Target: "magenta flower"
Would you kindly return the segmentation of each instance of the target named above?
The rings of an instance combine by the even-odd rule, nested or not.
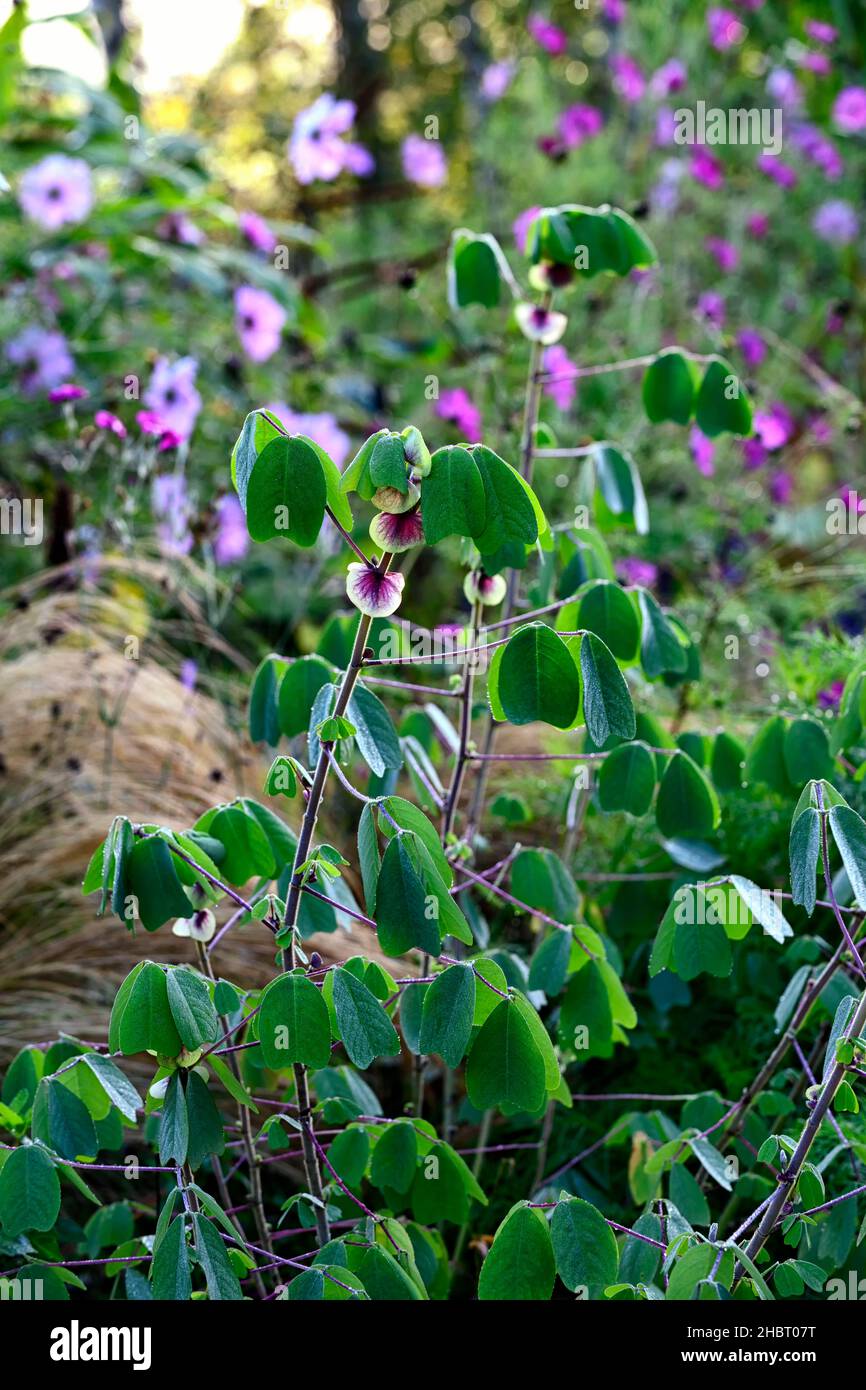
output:
[[[166,452],[178,448],[184,442],[183,437],[174,430],[168,429],[163,432],[159,439],[157,448],[158,452]]]
[[[866,88],[859,86],[851,86],[840,91],[833,106],[832,119],[837,128],[845,134],[856,134],[866,129]]]
[[[569,149],[575,149],[581,146],[586,140],[595,136],[601,131],[603,124],[603,114],[596,108],[588,104],[578,103],[565,108],[560,114],[557,125],[558,135],[563,145]]]
[[[173,212],[167,214],[162,218],[157,226],[157,234],[163,239],[177,244],[195,247],[201,245],[205,239],[203,231],[194,224],[189,217],[182,213]]]
[[[162,434],[164,430],[163,423],[160,416],[154,411],[148,410],[137,411],[136,420],[142,433],[154,436]]]
[[[636,104],[642,100],[646,90],[646,80],[637,62],[626,54],[615,54],[610,61],[614,91],[628,104]]]
[[[65,225],[81,223],[89,214],[94,202],[90,167],[84,160],[52,153],[24,171],[19,186],[19,201],[26,216],[47,231],[55,231]]]
[[[779,157],[767,152],[761,151],[756,160],[757,168],[780,187],[790,189],[796,186],[798,182],[797,172],[789,165],[785,164]]]
[[[650,94],[657,99],[664,98],[682,90],[686,84],[687,78],[687,71],[684,63],[679,58],[672,58],[656,70],[650,80],[649,86]]]
[[[844,171],[844,164],[834,144],[822,131],[808,123],[802,122],[794,126],[790,137],[793,144],[808,160],[822,171],[829,180],[839,179]]]
[[[447,180],[448,164],[439,140],[429,140],[414,133],[406,137],[401,146],[401,158],[404,175],[410,181],[421,187],[433,188],[441,186]]]
[[[369,533],[372,540],[386,552],[399,553],[424,543],[424,535],[421,515],[418,509],[398,513],[384,511],[377,514],[371,523]]]
[[[753,471],[763,466],[768,456],[766,448],[759,438],[752,437],[741,440],[741,449],[744,465],[748,471]]]
[[[636,557],[624,557],[616,562],[616,572],[625,584],[636,585],[648,588],[652,587],[658,580],[658,567],[652,562]]]
[[[243,350],[252,361],[260,363],[270,359],[280,346],[282,330],[287,318],[286,311],[267,291],[250,286],[242,286],[235,291],[234,299],[235,311],[235,324]]]
[[[766,236],[769,229],[769,219],[767,215],[763,213],[755,213],[749,215],[746,221],[746,229],[750,237],[760,240]]]
[[[524,210],[512,223],[512,229],[518,249],[525,255],[527,251],[527,241],[529,229],[542,209],[538,206],[533,206]]]
[[[368,616],[383,617],[393,614],[401,604],[405,577],[399,572],[385,573],[369,565],[357,562],[349,564],[346,585],[347,596],[356,608]]]
[[[69,350],[66,338],[60,331],[43,329],[38,325],[33,324],[26,327],[6,344],[5,352],[8,361],[20,370],[20,389],[27,395],[41,394],[61,384],[75,371],[75,365]]]
[[[88,391],[83,387],[71,382],[67,382],[51,388],[48,393],[48,399],[54,403],[64,403],[82,399],[88,396]]]
[[[817,703],[819,707],[824,710],[832,710],[839,707],[844,689],[844,682],[841,680],[836,680],[824,689],[818,692],[817,697]]]
[[[187,356],[172,362],[162,357],[156,361],[143,401],[149,411],[139,413],[137,418],[140,427],[145,433],[163,434],[170,432],[180,442],[187,440],[192,434],[202,403],[195,385],[198,363],[194,358]],[[148,428],[141,422],[143,416],[159,428]],[[151,421],[151,415],[157,418]]]
[[[858,218],[853,205],[842,199],[828,201],[820,205],[812,218],[812,227],[821,238],[833,245],[842,246],[848,245],[857,238],[859,227]]]
[[[820,76],[827,76],[832,70],[832,64],[828,54],[820,52],[807,50],[801,54],[798,61],[801,67]]]
[[[126,426],[120,418],[111,412],[102,409],[95,412],[94,421],[96,428],[109,432],[121,439],[125,438],[127,434]]]
[[[560,56],[567,51],[568,41],[566,32],[539,14],[531,14],[527,21],[527,30],[535,41],[551,56]]]
[[[502,575],[488,576],[482,569],[468,572],[464,580],[463,590],[468,602],[473,603],[479,603],[483,606],[497,606],[504,599],[507,587],[506,581]]]
[[[480,412],[464,389],[459,387],[443,390],[434,408],[435,414],[440,418],[447,421],[455,426],[467,442],[476,443],[481,441],[481,417]]]
[[[705,477],[713,477],[714,469],[714,462],[715,446],[712,440],[705,436],[697,426],[693,426],[689,435],[690,448],[694,462],[699,472]]]
[[[793,479],[790,474],[782,470],[778,470],[772,474],[769,484],[769,491],[771,499],[779,505],[786,505],[790,502],[793,492]]]
[[[740,331],[737,336],[737,343],[741,353],[749,369],[755,369],[760,366],[767,356],[767,347],[760,333],[756,330],[747,328]]]
[[[712,255],[722,272],[729,273],[735,270],[739,263],[739,252],[733,244],[722,238],[715,236],[710,236],[705,239],[704,245],[707,251]]]
[[[816,20],[807,20],[804,27],[807,36],[817,42],[827,45],[833,44],[837,37],[837,30],[832,25]]]
[[[300,112],[295,120],[288,148],[288,156],[300,184],[308,184],[316,180],[333,181],[344,171],[363,176],[369,175],[374,167],[373,158],[366,149],[343,139],[354,123],[356,112],[355,102],[339,100],[329,93],[322,93],[312,106]]]
[[[603,0],[602,7],[602,14],[604,19],[608,22],[614,25],[620,24],[624,19],[626,15],[626,5],[625,0]]]
[[[815,415],[809,421],[809,429],[812,436],[815,441],[820,444],[828,444],[832,441],[834,433],[832,423],[827,417],[820,415]]]
[[[722,295],[715,291],[707,291],[699,296],[696,305],[696,313],[713,327],[719,329],[724,325],[726,314],[726,308],[725,301]]]
[[[189,554],[193,545],[193,538],[189,526],[191,507],[185,478],[181,473],[157,475],[152,483],[152,505],[154,514],[158,521],[157,534],[163,552],[168,555],[181,556]]]
[[[767,410],[759,410],[755,412],[753,420],[754,432],[768,451],[778,450],[788,443],[794,432],[795,422],[790,412],[783,404],[776,402]]]
[[[301,413],[292,411],[288,405],[283,402],[276,402],[265,407],[266,411],[276,417],[291,434],[302,434],[318,445],[332,460],[341,469],[351,449],[351,441],[348,435],[340,428],[334,415],[327,412],[315,413]]]
[[[746,33],[745,27],[736,15],[731,11],[722,8],[712,7],[707,12],[707,24],[711,45],[719,51],[725,51],[741,43]]]
[[[692,153],[689,165],[689,172],[692,178],[715,192],[724,185],[724,170],[721,161],[707,150],[703,148],[698,148]]]
[[[558,409],[566,412],[573,403],[576,393],[577,366],[570,359],[564,347],[557,345],[546,349],[543,359],[543,368],[546,373],[554,374],[560,379],[546,382],[543,388],[545,394],[553,399]]]
[[[267,255],[272,253],[277,244],[277,237],[264,218],[252,211],[242,211],[239,216],[238,224],[242,235],[253,249]]]
[[[220,565],[235,563],[244,557],[249,547],[250,539],[246,524],[245,514],[238,498],[233,494],[226,494],[218,499],[216,506],[216,531],[213,544],[215,561]]]
[[[513,79],[516,69],[515,63],[504,61],[488,65],[481,74],[481,93],[484,99],[489,102],[498,101],[505,94]]]

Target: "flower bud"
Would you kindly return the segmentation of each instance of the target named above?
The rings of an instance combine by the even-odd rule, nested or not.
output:
[[[464,581],[464,594],[470,603],[480,602],[483,606],[495,606],[502,602],[506,592],[506,581],[502,575],[487,576],[481,569],[468,572]]]

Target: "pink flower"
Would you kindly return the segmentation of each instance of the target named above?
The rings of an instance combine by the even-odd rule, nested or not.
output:
[[[720,8],[714,7],[707,11],[707,24],[711,45],[719,51],[725,51],[741,43],[746,33],[745,27],[736,15],[731,11]]]
[[[848,245],[856,239],[859,228],[858,217],[852,205],[846,201],[841,199],[824,202],[816,211],[812,220],[813,229],[823,239],[833,245],[842,246]]]
[[[94,202],[90,167],[84,160],[60,154],[50,154],[24,172],[19,185],[19,201],[26,216],[47,231],[55,231],[65,225],[81,223],[89,214]]]
[[[356,109],[354,101],[338,101],[330,93],[322,93],[312,105],[296,116],[287,154],[300,184],[308,184],[316,180],[333,181],[344,171],[363,176],[369,175],[374,167],[374,161],[367,150],[342,138],[354,124]]]
[[[163,432],[159,440],[157,448],[158,452],[166,452],[178,448],[184,442],[183,437],[175,431],[168,429]]]
[[[756,165],[758,169],[779,186],[788,189],[795,187],[798,182],[798,175],[792,167],[784,163],[779,157],[767,152],[761,151],[756,160]]]
[[[247,552],[250,540],[243,509],[238,498],[232,494],[226,494],[218,499],[216,506],[216,533],[214,539],[214,556],[218,565],[225,565],[236,562],[243,558]]]
[[[531,14],[527,21],[527,30],[536,42],[551,56],[560,56],[566,52],[568,44],[567,33],[539,14]]]
[[[783,404],[776,402],[767,410],[755,411],[753,422],[754,431],[766,449],[772,452],[781,448],[790,440],[794,432],[795,423],[791,414]]]
[[[136,420],[143,434],[155,436],[160,435],[164,429],[163,423],[160,417],[155,411],[149,410],[140,410],[136,416]]]
[[[588,139],[597,135],[603,127],[603,115],[597,108],[586,104],[579,103],[570,106],[561,112],[557,125],[558,134],[563,144],[569,149],[578,148]]]
[[[827,178],[833,180],[839,179],[844,171],[843,162],[834,144],[820,130],[805,121],[794,126],[791,135],[792,144],[813,164],[821,169]]]
[[[481,77],[481,94],[487,102],[496,102],[505,94],[513,79],[516,68],[515,63],[504,61],[488,65],[484,70]]]
[[[480,412],[464,389],[459,387],[443,390],[434,408],[435,414],[440,418],[447,421],[455,426],[467,442],[476,443],[481,441],[481,419]]]
[[[603,0],[602,7],[602,14],[604,19],[609,23],[616,25],[620,24],[624,19],[626,15],[626,5],[625,0]]]
[[[658,581],[658,567],[652,562],[636,557],[624,557],[616,562],[616,572],[625,584],[650,588]]]
[[[433,188],[441,186],[447,180],[448,164],[440,143],[436,140],[429,140],[415,133],[406,137],[401,148],[401,156],[404,175],[407,179],[421,187]]]
[[[723,273],[729,273],[735,270],[739,263],[739,252],[733,244],[722,238],[715,236],[708,236],[704,243],[706,249],[713,257]]]
[[[749,215],[746,221],[746,229],[750,237],[760,240],[766,236],[769,229],[769,219],[767,215],[762,213],[755,213]]]
[[[791,113],[798,111],[802,104],[802,91],[800,85],[792,73],[784,68],[776,68],[771,71],[768,77],[766,86],[768,95],[782,107],[784,111]]]
[[[282,332],[287,316],[285,310],[267,291],[250,286],[242,286],[235,291],[234,299],[236,328],[244,351],[251,360],[258,363],[268,360],[280,346]]]
[[[177,212],[167,213],[160,221],[157,227],[157,234],[163,239],[180,245],[195,246],[201,245],[205,239],[204,233],[185,214]]]
[[[54,403],[63,403],[70,402],[87,397],[89,393],[85,388],[74,383],[67,382],[51,388],[48,393],[48,399]]]
[[[760,333],[753,329],[747,329],[740,330],[737,336],[738,346],[748,368],[754,369],[760,366],[765,359],[767,352],[766,345]]]
[[[385,574],[371,566],[358,562],[349,564],[347,576],[346,590],[348,598],[362,613],[375,617],[384,617],[392,614],[400,607],[405,579],[399,571]]]
[[[827,45],[833,44],[837,37],[837,31],[833,26],[820,21],[812,20],[807,20],[805,24],[805,31],[808,37],[817,42]]]
[[[253,249],[267,255],[272,253],[277,244],[277,237],[263,217],[252,211],[242,211],[239,216],[238,224],[242,235]]]
[[[656,70],[650,80],[649,89],[652,96],[659,99],[669,96],[683,89],[687,80],[687,71],[683,62],[677,58],[672,58]]]
[[[351,449],[350,437],[340,428],[334,415],[328,412],[312,413],[293,412],[285,402],[276,402],[265,407],[266,411],[276,417],[291,434],[300,434],[306,436],[323,449],[337,466],[341,469]]]
[[[690,157],[689,171],[691,177],[708,188],[715,191],[721,188],[724,183],[724,170],[721,161],[707,150],[702,148],[696,148]]]
[[[126,426],[120,418],[111,412],[102,409],[97,411],[94,416],[94,424],[98,429],[110,432],[120,439],[126,438],[127,432]]]
[[[527,237],[529,229],[541,210],[540,206],[532,206],[523,211],[512,223],[512,229],[518,249],[526,255],[527,249]]]
[[[187,356],[172,362],[162,357],[156,361],[143,401],[148,410],[137,415],[139,425],[144,432],[158,434],[172,433],[181,442],[187,440],[192,434],[202,403],[195,384],[198,367],[197,359]],[[142,421],[142,415],[159,428],[146,429]],[[156,419],[151,421],[151,413]]]
[[[827,76],[832,70],[832,64],[828,54],[814,51],[805,51],[798,60],[801,67],[820,76]]]
[[[544,393],[553,399],[558,409],[565,411],[571,407],[576,395],[576,366],[569,357],[564,347],[557,345],[546,349],[543,359],[543,366],[545,373],[555,374],[561,379],[547,382],[543,386]]]
[[[699,316],[704,319],[711,325],[720,329],[724,324],[726,315],[726,308],[725,301],[722,295],[715,291],[707,291],[699,296],[696,306],[696,310]]]
[[[644,96],[646,89],[646,80],[638,64],[630,56],[623,54],[615,54],[611,60],[611,69],[613,76],[613,89],[628,104],[637,104]]]
[[[714,469],[714,459],[715,447],[713,441],[703,434],[697,426],[693,426],[690,432],[690,448],[694,462],[699,472],[705,477],[713,477]]]
[[[26,395],[35,395],[60,385],[74,372],[75,366],[65,336],[57,330],[48,330],[33,324],[26,327],[6,344],[5,350],[7,359],[12,365],[20,368],[20,388]]]
[[[859,86],[851,86],[840,91],[833,106],[832,119],[837,128],[845,134],[856,134],[866,129],[866,88]]]

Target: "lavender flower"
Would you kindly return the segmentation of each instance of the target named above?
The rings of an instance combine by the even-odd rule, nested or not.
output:
[[[541,206],[533,206],[524,210],[512,223],[512,229],[517,247],[525,255],[527,248],[527,241],[529,229],[541,210]]]
[[[415,133],[406,137],[401,147],[401,155],[403,171],[406,178],[421,187],[432,188],[440,187],[447,180],[448,164],[440,143],[436,140],[429,140]]]
[[[6,357],[9,362],[20,369],[20,387],[25,394],[35,395],[58,386],[74,373],[75,367],[66,339],[62,333],[56,330],[48,330],[34,324],[28,326],[6,344]]]
[[[148,416],[148,412],[140,412],[138,418],[139,426],[148,433],[171,433],[180,442],[186,441],[192,434],[202,403],[195,382],[198,366],[196,359],[188,356],[172,362],[163,357],[157,359],[143,401],[151,413],[157,417],[155,429],[145,429],[141,416]]]
[[[741,43],[746,33],[745,27],[733,12],[722,8],[712,7],[707,12],[707,24],[711,45],[719,51],[725,51]]]
[[[613,89],[627,104],[636,104],[642,100],[646,90],[646,80],[637,62],[626,54],[615,54],[611,60],[611,70],[613,77]]]
[[[683,62],[677,58],[672,58],[659,67],[651,77],[649,85],[650,94],[655,98],[660,99],[681,91],[686,84],[687,78],[687,71]]]
[[[65,225],[81,223],[89,214],[94,202],[90,167],[84,160],[52,153],[25,171],[19,185],[19,201],[26,216],[47,231],[55,231]]]
[[[312,413],[293,412],[285,402],[276,402],[265,407],[266,411],[276,417],[291,434],[304,434],[326,452],[340,470],[351,450],[350,437],[340,428],[334,415],[328,412]]]
[[[782,403],[776,402],[769,409],[756,411],[753,420],[754,431],[766,449],[772,451],[782,448],[794,434],[795,422],[790,412]]]
[[[854,241],[858,235],[859,225],[857,214],[852,205],[846,201],[841,199],[827,201],[819,206],[812,220],[812,227],[821,238],[833,245],[844,246]]]
[[[569,149],[579,148],[585,141],[597,135],[603,127],[603,115],[596,107],[582,103],[578,103],[568,107],[561,112],[557,125],[558,135],[563,145]]]
[[[344,171],[363,176],[369,175],[374,167],[374,161],[366,149],[343,139],[354,123],[356,112],[355,102],[338,100],[330,93],[323,93],[310,107],[300,112],[296,118],[288,148],[288,156],[299,182],[306,185],[316,180],[333,181]]]
[[[89,395],[87,389],[70,381],[49,389],[48,398],[52,403],[67,403],[85,398]]]
[[[516,68],[514,63],[505,61],[488,65],[484,70],[481,76],[481,94],[485,100],[492,103],[499,100],[505,94],[513,79]]]
[[[553,399],[558,409],[566,412],[573,403],[576,393],[577,366],[570,359],[564,346],[555,345],[544,351],[543,366],[545,373],[554,374],[562,379],[546,382],[543,387],[544,393]]]
[[[152,488],[152,505],[154,513],[158,520],[157,533],[163,553],[172,556],[185,556],[192,550],[193,538],[189,528],[191,509],[185,477],[180,473],[159,475],[154,478]]]
[[[243,211],[239,216],[239,227],[242,234],[252,248],[267,255],[271,254],[277,244],[277,237],[264,218],[252,211]]]
[[[227,565],[241,560],[248,551],[250,540],[244,512],[239,499],[231,493],[219,498],[216,504],[216,533],[214,539],[214,556],[218,565]]]
[[[250,286],[243,286],[236,290],[234,297],[236,328],[244,351],[251,360],[258,363],[268,360],[279,348],[283,329],[287,316],[285,310],[267,291]]]
[[[690,447],[693,459],[698,470],[704,477],[712,477],[714,472],[714,462],[715,446],[712,440],[705,436],[697,426],[693,426],[690,432]]]
[[[767,347],[760,333],[753,329],[746,328],[740,331],[737,336],[737,344],[749,369],[755,369],[761,365],[767,355]]]

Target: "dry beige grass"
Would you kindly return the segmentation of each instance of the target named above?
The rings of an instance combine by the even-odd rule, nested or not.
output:
[[[149,618],[148,591],[166,590],[166,571],[146,563],[106,569],[90,589],[43,586],[27,599],[17,594],[0,635],[0,1061],[25,1043],[50,1038],[62,1030],[90,1040],[103,1040],[115,988],[137,959],[189,960],[192,946],[165,927],[157,933],[128,933],[116,919],[95,917],[95,899],[82,897],[79,884],[90,856],[119,809],[136,821],[157,821],[180,829],[191,825],[208,806],[241,793],[259,796],[268,759],[243,736],[240,703],[224,706],[209,693],[191,693],[181,684],[176,643],[181,636],[244,665],[206,624],[188,591],[172,595],[185,616],[163,629]],[[261,985],[273,974],[274,953],[270,935],[256,923],[227,934],[213,959],[219,974],[246,986]],[[361,923],[350,930],[315,937],[310,942],[329,961],[359,952],[378,957],[375,936]],[[140,658],[128,660],[126,643],[138,631]]]

